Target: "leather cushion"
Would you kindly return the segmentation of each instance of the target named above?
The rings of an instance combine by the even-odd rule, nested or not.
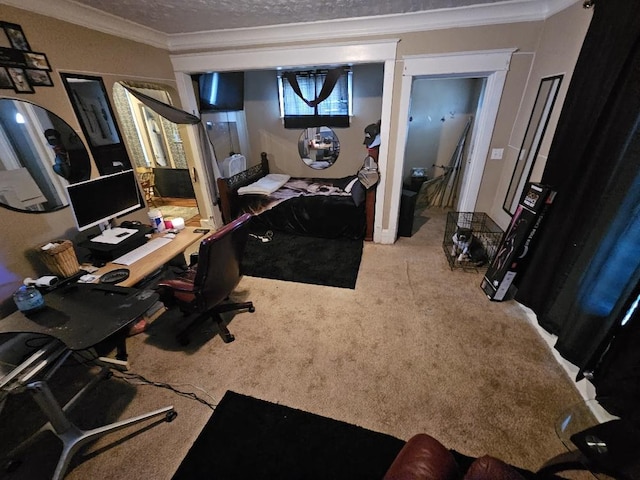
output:
[[[485,480],[489,479],[494,480],[524,480],[524,477],[517,472],[514,468],[497,458],[486,455],[476,459],[471,465],[464,476],[464,480]]]
[[[416,479],[427,480],[455,480],[461,477],[458,467],[451,452],[436,439],[426,434],[417,434],[406,443],[397,456],[385,475],[383,480],[412,480]]]

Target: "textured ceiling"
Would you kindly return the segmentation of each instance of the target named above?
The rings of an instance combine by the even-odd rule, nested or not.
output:
[[[466,7],[477,4],[508,3],[503,0],[73,0],[73,2],[100,10],[166,34],[175,34],[298,23],[314,22],[326,20],[408,13],[440,9]]]

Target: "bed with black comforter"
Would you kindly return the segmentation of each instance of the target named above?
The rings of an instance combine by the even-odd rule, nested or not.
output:
[[[263,152],[261,164],[250,168],[232,177],[218,179],[221,207],[225,224],[245,212],[254,214],[253,226],[257,228],[325,238],[364,238],[367,220],[366,209],[366,191],[356,175],[340,178],[297,178],[276,174],[269,175],[268,160]]]

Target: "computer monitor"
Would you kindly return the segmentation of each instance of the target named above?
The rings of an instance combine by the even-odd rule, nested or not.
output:
[[[143,207],[134,170],[127,170],[77,183],[71,184],[66,187],[68,197],[78,230],[82,231],[97,225],[101,225],[101,230],[110,227],[110,220]]]

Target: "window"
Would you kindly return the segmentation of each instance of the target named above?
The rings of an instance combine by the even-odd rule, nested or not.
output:
[[[287,72],[283,72],[278,75],[279,99],[281,116],[284,120],[284,128],[306,128],[318,126],[349,127],[349,118],[352,113],[352,71],[348,68],[341,68],[338,70],[318,70]],[[335,85],[328,96],[323,99],[330,88],[332,76],[340,74],[335,81]],[[297,87],[300,93],[295,92]]]

